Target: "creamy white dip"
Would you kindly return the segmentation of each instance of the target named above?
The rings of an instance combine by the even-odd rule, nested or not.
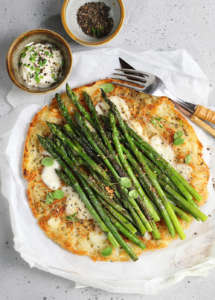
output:
[[[19,64],[20,66],[19,70],[22,77],[27,86],[44,88],[52,85],[59,80],[62,74],[63,61],[63,57],[60,50],[54,45],[49,43],[33,43],[26,46],[23,50],[20,56],[20,60]]]

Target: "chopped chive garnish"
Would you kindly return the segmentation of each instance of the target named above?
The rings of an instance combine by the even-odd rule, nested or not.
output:
[[[107,247],[105,248],[101,251],[101,255],[105,257],[111,255],[112,251],[112,248],[111,247]]]
[[[180,145],[184,143],[184,139],[182,138],[183,134],[183,131],[180,131],[180,130],[176,132],[175,131],[173,144],[176,145]]]
[[[185,163],[188,164],[192,161],[192,156],[193,155],[189,154],[185,157]]]
[[[72,222],[77,221],[78,220],[77,216],[77,212],[74,213],[74,214],[67,216],[66,215],[66,220]]]
[[[48,204],[52,204],[54,200],[52,193],[50,192],[51,193],[47,193],[46,198],[46,199],[45,203]]]
[[[54,163],[54,159],[51,157],[46,157],[44,158],[43,158],[41,163],[43,164],[41,165],[48,166],[52,166]]]
[[[110,83],[105,83],[107,84],[102,84],[99,86],[101,90],[102,88],[104,92],[107,93],[112,92],[114,89],[114,85]]]
[[[64,196],[64,192],[61,190],[57,190],[52,193],[54,198],[57,199],[62,199]]]
[[[26,56],[26,52],[22,52],[20,56],[22,57],[20,58],[24,58]]]

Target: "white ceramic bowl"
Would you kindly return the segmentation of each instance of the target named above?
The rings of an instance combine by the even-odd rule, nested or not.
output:
[[[125,13],[124,6],[122,0],[91,0],[93,1],[87,0],[64,0],[64,1],[61,13],[61,17],[63,25],[66,31],[71,38],[81,44],[87,46],[96,46],[104,44],[112,40],[119,32],[122,26],[124,19]],[[87,2],[102,2],[106,4],[106,5],[110,7],[110,15],[113,19],[113,28],[109,34],[102,38],[98,38],[89,36],[84,33],[79,25],[77,21],[77,12],[79,8]]]

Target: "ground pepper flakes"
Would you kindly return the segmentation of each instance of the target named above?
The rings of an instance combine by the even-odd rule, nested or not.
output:
[[[90,36],[96,37],[97,38],[101,38],[109,34],[111,31],[113,27],[113,20],[110,16],[109,18],[110,7],[105,4],[106,3],[100,2],[87,2],[78,9],[77,16],[77,21],[81,28],[84,33]]]

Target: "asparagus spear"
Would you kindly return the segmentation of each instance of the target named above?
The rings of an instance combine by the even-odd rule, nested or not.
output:
[[[61,99],[60,95],[57,93],[56,92],[56,97],[55,95],[58,105],[58,107],[62,115],[69,124],[74,124],[73,120],[70,114],[69,114],[68,110]]]
[[[177,215],[183,220],[187,222],[190,222],[191,219],[190,216],[181,209],[176,206],[175,205],[171,203],[172,207]]]
[[[89,198],[98,212],[105,224],[113,235],[119,244],[128,254],[132,260],[136,261],[138,258],[131,248],[124,240],[118,232],[118,231],[111,221],[109,217],[107,215],[105,211],[102,207],[100,203],[95,196],[90,188],[84,180],[80,177],[78,173],[75,173],[77,177],[80,181]]]
[[[81,113],[87,120],[88,121],[93,125],[93,122],[90,115],[86,110],[81,104],[78,100],[77,96],[76,95],[71,89],[69,86],[68,82],[66,85],[66,91],[68,96],[71,100],[72,102]]]
[[[105,191],[105,190],[104,186],[102,191],[95,181],[91,181],[89,177],[89,176],[86,175],[82,169],[78,168],[77,167],[77,162],[72,156],[68,156],[64,147],[57,139],[56,143],[47,138],[46,140],[49,141],[50,144],[56,153],[66,162],[68,166],[72,165],[74,170],[79,173],[83,180],[85,180],[94,191],[99,196],[104,199],[104,201],[110,205],[120,213],[130,220],[131,220],[131,218],[123,207],[110,198],[108,194]],[[100,183],[101,187],[102,186],[104,184]],[[78,166],[79,167],[79,163]]]
[[[146,209],[148,210],[150,215],[155,221],[159,221],[160,219],[157,213],[154,209],[152,205],[149,205],[150,200],[148,198],[142,188],[132,169],[129,164],[123,152],[122,146],[119,139],[119,133],[116,127],[116,121],[114,116],[111,112],[110,114],[110,123],[112,128],[113,136],[113,140],[119,156],[121,162],[129,175],[135,186],[139,194],[143,199]]]
[[[37,136],[40,142],[44,149],[50,153],[59,163],[62,167],[66,173],[65,178],[69,178],[68,179],[66,183],[69,183],[79,195],[81,199],[90,213],[93,218],[97,223],[101,229],[102,231],[106,232],[109,240],[113,246],[118,246],[118,244],[117,240],[112,233],[105,224],[100,217],[89,201],[78,182],[77,181],[71,171],[64,162],[57,154],[53,149],[50,143],[46,139],[41,136]]]
[[[138,142],[141,147],[147,155],[161,170],[165,171],[167,175],[171,178],[178,187],[183,195],[188,199],[186,200],[191,200],[193,196],[197,201],[201,201],[201,196],[183,177],[183,176],[174,169],[160,154],[156,152],[157,151],[146,142],[141,139],[131,128],[127,125],[129,132]],[[183,188],[184,186],[187,191],[187,193],[185,193]]]
[[[123,151],[124,151],[128,159],[133,167],[135,172],[137,172],[137,173],[142,184],[145,189],[148,193],[149,197],[154,201],[159,209],[164,220],[166,224],[169,231],[170,232],[174,232],[174,228],[172,222],[166,209],[162,202],[162,201],[156,191],[153,187],[151,183],[137,162],[129,151],[124,147],[123,146]]]
[[[107,147],[107,148],[112,156],[115,157],[115,158],[119,165],[121,165],[120,161],[113,148],[105,132],[99,119],[95,108],[90,96],[85,92],[84,93],[84,97],[90,111],[92,115],[92,119],[94,122],[95,126],[94,126],[97,130],[98,132],[101,136],[104,142],[104,143]]]
[[[91,134],[87,129],[85,124],[80,114],[76,114],[77,122],[78,122],[80,127],[88,140],[94,149],[103,160],[106,165],[111,172],[115,179],[118,184],[118,186],[123,197],[123,200],[127,199],[135,209],[138,214],[140,217],[143,223],[146,227],[148,231],[151,231],[152,229],[147,219],[142,212],[134,199],[128,195],[127,191],[123,185],[121,178],[109,160],[104,154],[97,144],[95,142]],[[143,228],[138,228],[143,231]]]
[[[140,210],[134,199],[133,199],[126,194],[125,189],[122,189],[120,190],[121,192],[124,200],[125,198],[128,202],[127,204],[125,201],[125,203],[133,218],[135,223],[139,229],[141,234],[144,235],[146,231],[145,227],[144,226],[141,221],[143,218],[143,221],[145,217],[144,216]],[[150,226],[149,228],[150,224],[148,227],[149,232],[150,231],[152,230]],[[126,217],[129,218],[129,216],[130,215],[126,214]]]
[[[123,153],[120,141],[119,140],[119,134],[117,129],[115,120],[114,115],[110,113],[110,121],[113,133],[113,138],[115,146],[119,155],[120,160],[133,182],[135,186],[141,197],[143,197],[143,208],[146,214],[149,217],[150,223],[153,229],[153,234],[156,239],[159,239],[160,237],[159,231],[158,231],[156,226],[153,220],[159,221],[160,219],[156,211],[151,209],[152,206],[149,206],[149,200],[142,188],[139,182],[133,172]]]
[[[195,217],[196,218],[202,220],[200,221],[205,221],[207,220],[207,216],[202,212],[195,206],[182,197],[182,196],[172,189],[169,185],[164,182],[161,181],[161,183],[163,187],[166,191],[167,192],[172,196],[171,199],[179,205],[185,210]]]
[[[137,231],[135,227],[121,214],[110,205],[106,202],[102,198],[97,195],[96,196],[106,209],[121,223],[122,223],[123,226],[133,234],[135,234]]]
[[[145,245],[140,239],[133,234],[132,234],[119,222],[118,222],[116,218],[109,213],[108,214],[112,222],[113,223],[114,223],[118,230],[126,237],[135,244],[139,246],[141,249],[145,249],[146,246]]]
[[[144,170],[151,181],[159,196],[162,199],[163,203],[167,210],[173,224],[181,239],[185,239],[185,235],[181,226],[174,212],[174,211],[170,205],[168,200],[160,185],[157,180],[156,175],[151,171],[146,162],[139,151],[136,147],[131,136],[129,134],[125,124],[121,117],[120,113],[119,112],[114,103],[113,103],[108,99],[103,91],[102,92],[103,96],[105,100],[109,105],[112,111],[116,117],[128,143],[132,151],[135,155],[141,164]],[[170,233],[173,237],[175,233],[173,231]]]
[[[73,152],[80,156],[89,164],[91,168],[106,180],[107,180],[108,182],[109,178],[105,171],[87,155],[77,143],[75,144],[59,129],[57,125],[53,123],[47,122],[47,124],[49,127],[52,133],[57,136],[60,140],[71,148]]]

